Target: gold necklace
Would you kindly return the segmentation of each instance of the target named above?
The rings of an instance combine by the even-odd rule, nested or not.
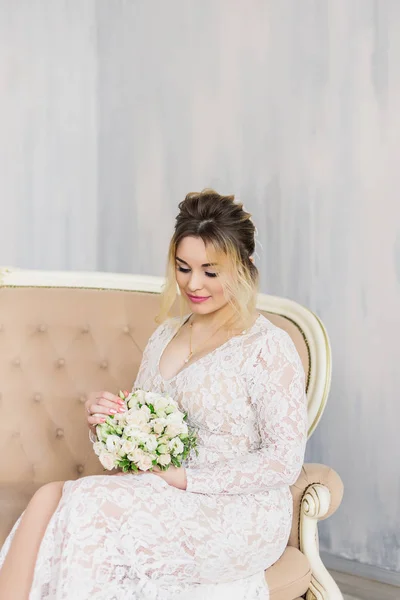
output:
[[[196,351],[197,353],[199,349],[205,345],[203,344],[192,350],[192,334],[193,322],[189,323],[190,330],[189,345],[190,351],[188,356],[183,360],[186,365]],[[208,339],[207,341],[208,341],[222,328],[225,323],[222,323],[211,335]],[[245,333],[245,329],[241,334]]]

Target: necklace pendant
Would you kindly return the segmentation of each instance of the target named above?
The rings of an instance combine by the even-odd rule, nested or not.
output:
[[[188,362],[190,359],[193,353],[192,352],[187,356],[188,357],[184,359],[184,362],[185,364],[188,363]]]

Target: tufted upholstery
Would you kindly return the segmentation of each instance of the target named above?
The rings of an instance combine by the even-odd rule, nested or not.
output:
[[[140,362],[143,349],[150,335],[157,325],[154,319],[159,307],[159,292],[123,288],[122,276],[115,275],[120,289],[79,285],[25,285],[1,283],[0,270],[0,405],[2,416],[0,423],[0,442],[3,453],[0,465],[0,545],[36,490],[48,481],[73,479],[92,474],[103,473],[100,463],[94,455],[88,438],[85,412],[83,406],[89,392],[102,389],[114,392],[132,387]],[[266,572],[271,591],[271,599],[293,599],[306,591],[310,577],[308,561],[298,550],[298,515],[304,486],[317,474],[313,471],[302,474],[303,479],[292,488],[295,507],[293,528],[288,549],[280,560]],[[270,301],[262,301],[260,296],[259,311],[290,334],[299,351],[309,383],[311,374],[310,343],[296,322]],[[170,313],[179,314],[178,301]],[[291,572],[292,576],[281,581],[283,574]],[[323,405],[316,412],[318,420],[323,410]],[[28,279],[32,272],[26,271]]]

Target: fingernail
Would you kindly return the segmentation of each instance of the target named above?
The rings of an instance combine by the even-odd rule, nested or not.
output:
[[[101,420],[99,421],[103,423],[107,421],[106,420],[105,418],[101,418],[103,419],[99,419]]]
[[[112,414],[116,414],[117,411],[113,409],[109,409],[109,413]]]
[[[122,413],[126,411],[125,407],[121,407],[120,409],[119,407],[119,412]]]

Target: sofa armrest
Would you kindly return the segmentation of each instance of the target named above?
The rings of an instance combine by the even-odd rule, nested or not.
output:
[[[337,585],[325,567],[319,555],[318,532],[318,521],[325,519],[334,513],[340,504],[343,496],[343,484],[338,474],[332,469],[324,465],[314,464],[305,464],[298,479],[291,489],[294,501],[294,517],[290,542],[298,544],[299,549],[307,558],[310,564],[312,573],[310,586],[306,596],[307,600],[342,600],[343,597]]]
[[[300,548],[300,511],[303,501],[308,502],[308,495],[306,499],[305,497],[310,487],[316,484],[324,486],[329,492],[329,502],[327,507],[326,502],[318,508],[318,520],[326,519],[336,511],[342,501],[343,493],[343,482],[337,473],[331,468],[322,464],[309,463],[303,465],[302,470],[296,482],[291,486],[291,490],[293,498],[293,523],[288,545]],[[322,499],[321,494],[318,496]]]

